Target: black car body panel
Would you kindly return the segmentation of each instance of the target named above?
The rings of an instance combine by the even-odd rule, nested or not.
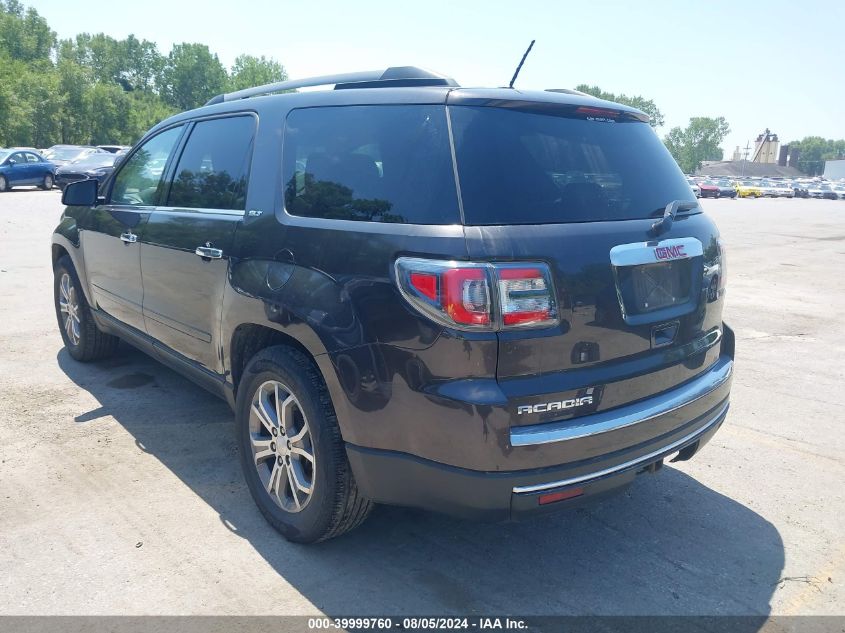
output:
[[[244,366],[252,354],[268,344],[289,344],[311,355],[328,388],[356,479],[367,496],[375,500],[495,519],[540,509],[536,498],[544,491],[587,486],[576,498],[602,494],[629,483],[635,474],[676,453],[687,459],[714,434],[727,412],[734,337],[721,318],[724,296],[722,255],[715,226],[699,209],[679,215],[666,233],[654,236],[656,216],[649,207],[639,219],[510,225],[417,224],[318,218],[289,213],[282,171],[284,124],[292,110],[353,106],[399,106],[476,107],[565,116],[583,107],[602,125],[645,125],[642,112],[581,95],[496,89],[457,89],[448,86],[358,89],[289,94],[221,103],[177,115],[153,128],[100,185],[101,205],[67,208],[53,240],[54,259],[69,253],[100,327],[124,337],[233,403]],[[475,331],[440,324],[412,307],[397,287],[395,261],[401,257],[498,263],[540,262],[550,269],[560,318],[554,326],[539,329]],[[184,158],[187,141],[201,123],[231,116],[254,117],[256,129],[249,149],[248,180],[242,211],[170,205],[178,162]],[[632,315],[623,310],[621,270],[608,256],[613,247],[633,244],[648,252],[681,239],[700,244],[701,254],[682,261],[690,285],[678,303]],[[116,181],[141,147],[167,133],[171,149],[154,167],[165,186],[136,193],[134,206],[115,203]],[[612,411],[645,410],[660,397],[681,398],[696,396],[674,408],[615,429]],[[553,439],[534,442],[532,432],[549,428]],[[219,257],[201,257],[199,248],[220,250]],[[575,408],[562,405],[588,396],[591,401]],[[570,427],[584,427],[584,435],[568,438]],[[695,200],[684,181],[679,195]]]

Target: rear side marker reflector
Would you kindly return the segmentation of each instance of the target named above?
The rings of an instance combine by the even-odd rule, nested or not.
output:
[[[568,490],[543,494],[538,497],[538,501],[539,505],[545,505],[562,501],[578,497],[584,494],[584,488],[574,488]]]
[[[459,329],[492,331],[505,329],[549,327],[558,323],[557,304],[549,267],[544,263],[529,263],[511,264],[458,262],[417,258],[399,258],[396,262],[396,280],[402,294],[415,309],[443,325]]]

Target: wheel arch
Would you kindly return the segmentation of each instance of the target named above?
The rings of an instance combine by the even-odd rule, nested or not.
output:
[[[62,257],[67,256],[70,260],[80,281],[84,295],[89,304],[93,306],[94,304],[89,286],[82,253],[77,242],[72,241],[65,232],[58,230],[53,235],[51,246],[51,261],[53,268]],[[77,238],[75,227],[73,227],[72,237]],[[60,225],[59,229],[64,228]]]
[[[348,416],[346,395],[330,357],[325,349],[315,350],[311,349],[296,338],[285,332],[267,325],[251,322],[244,322],[235,327],[229,340],[227,369],[232,383],[232,394],[233,400],[237,398],[239,385],[243,377],[244,371],[249,362],[256,354],[265,349],[276,346],[286,346],[297,350],[313,363],[328,389],[342,435],[344,435],[345,421]]]

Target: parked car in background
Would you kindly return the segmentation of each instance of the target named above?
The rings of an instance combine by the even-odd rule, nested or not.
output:
[[[760,180],[758,185],[764,197],[778,197],[778,191],[775,184],[771,181],[767,180]]]
[[[687,181],[691,188],[696,198],[701,198],[701,189],[696,181],[692,178],[687,178]]]
[[[763,191],[757,182],[749,180],[743,180],[735,182],[735,187],[738,197],[743,198],[755,198],[763,196]]]
[[[9,150],[0,150],[0,192],[5,192],[16,186],[35,185],[47,190],[52,189],[54,182],[55,166],[39,154],[33,151],[13,149]]]
[[[62,191],[66,185],[82,180],[91,179],[101,181],[113,171],[116,163],[120,160],[120,155],[113,153],[95,153],[73,162],[61,166],[56,169],[55,182]]]
[[[713,198],[717,198],[721,197],[721,191],[718,185],[714,181],[708,180],[703,180],[698,182],[697,182],[700,192],[700,197],[705,198],[709,197]]]
[[[104,150],[91,146],[63,145],[54,145],[45,152],[45,157],[57,167],[80,159],[92,154],[99,153],[108,153]]]
[[[809,186],[809,195],[811,198],[824,199],[830,199],[834,200],[838,198],[837,194],[828,183],[814,183]]]
[[[98,145],[97,147],[107,152],[115,154],[119,154],[126,153],[132,146],[116,145]]]
[[[837,195],[839,199],[845,199],[845,185],[832,185],[832,189]]]
[[[720,179],[718,180],[712,181],[718,186],[720,195],[719,197],[723,197],[736,198],[737,194],[736,189],[734,185],[730,180],[724,179]]]
[[[838,195],[830,184],[822,183],[819,187],[822,193],[822,198],[834,200],[838,199]]]
[[[795,193],[791,186],[787,182],[783,181],[776,181],[772,183],[772,184],[776,193],[776,197],[783,198],[791,198],[795,197]]]
[[[790,183],[791,188],[792,188],[794,193],[794,197],[801,198],[809,198],[809,192],[807,184],[796,180],[795,180]]]

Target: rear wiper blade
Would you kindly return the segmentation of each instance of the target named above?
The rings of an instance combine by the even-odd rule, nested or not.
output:
[[[698,201],[675,200],[667,204],[664,209],[657,209],[651,215],[653,216],[662,212],[662,217],[652,224],[650,232],[653,236],[658,236],[662,233],[667,232],[671,229],[676,214],[681,211],[687,211],[698,207]]]

